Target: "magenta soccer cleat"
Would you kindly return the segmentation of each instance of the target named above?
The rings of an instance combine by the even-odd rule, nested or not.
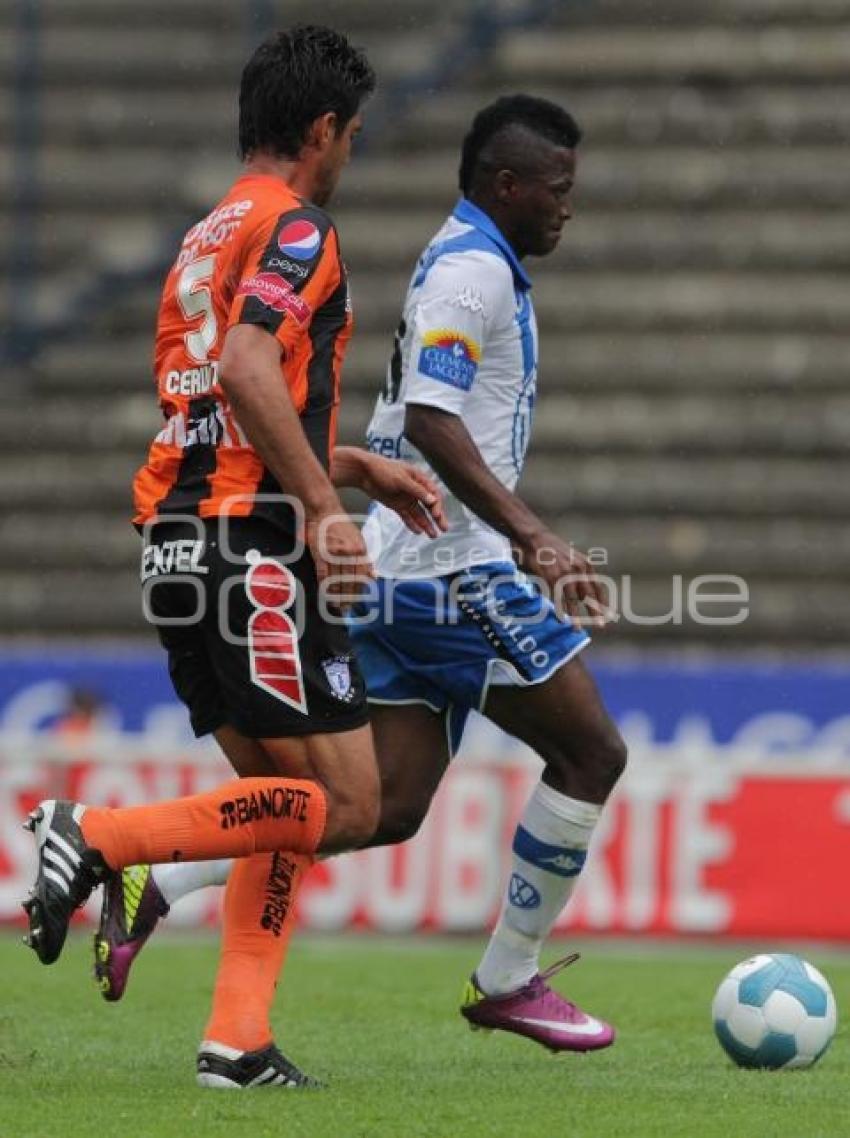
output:
[[[135,865],[111,874],[105,885],[99,927],[94,937],[95,978],[105,999],[112,1002],[120,1000],[124,994],[132,964],[161,918],[167,915],[169,908],[154,880],[149,865]]]
[[[475,975],[468,981],[460,1011],[473,1029],[502,1030],[525,1036],[554,1052],[568,1051],[583,1052],[609,1047],[615,1040],[613,1027],[588,1015],[549,986],[547,980],[580,957],[578,953],[557,962],[517,991],[497,996],[488,996],[479,989]]]

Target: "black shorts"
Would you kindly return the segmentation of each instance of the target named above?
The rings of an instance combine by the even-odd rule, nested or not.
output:
[[[144,608],[168,654],[169,672],[176,692],[188,708],[194,733],[200,737],[228,724],[250,738],[270,738],[347,731],[368,722],[365,687],[344,623],[320,614],[314,562],[307,550],[294,559],[291,538],[268,522],[254,519],[159,521],[146,530],[141,569]]]

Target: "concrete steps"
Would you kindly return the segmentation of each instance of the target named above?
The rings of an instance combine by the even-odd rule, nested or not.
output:
[[[221,33],[247,30],[250,26],[246,5],[234,5],[231,0],[146,0],[145,5],[121,7],[120,27],[136,31],[159,27],[192,29],[209,25]],[[421,26],[433,22],[434,12],[431,0],[375,0],[320,0],[311,16],[314,20],[352,32],[387,29],[396,25]],[[101,30],[116,19],[115,0],[39,0],[42,21],[51,28],[70,30]],[[447,20],[463,13],[467,0],[444,0],[440,14]],[[12,26],[11,10],[0,13],[0,28]]]
[[[773,457],[779,448],[785,457],[840,459],[846,455],[850,424],[850,393],[764,394],[742,386],[718,399],[716,392],[690,392],[674,398],[669,392],[582,390],[567,394],[561,383],[568,372],[549,367],[543,373],[534,431],[535,454],[577,455],[661,455]],[[162,421],[151,392],[137,392],[71,402],[60,396],[44,402],[37,420],[27,408],[11,408],[0,423],[0,447],[5,457],[20,456],[23,463],[34,450],[44,457],[54,451],[69,456],[113,454],[142,456]],[[354,384],[346,380],[342,421],[346,435],[360,440],[380,385],[374,382]]]
[[[692,454],[685,446],[670,454],[614,450],[585,455],[567,445],[540,450],[523,476],[523,495],[545,516],[582,511],[622,517],[665,510],[673,514],[744,518],[754,516],[818,518],[839,520],[850,511],[850,458],[833,459],[828,465],[818,457],[766,458],[762,455]],[[0,509],[12,512],[48,509],[129,509],[131,480],[145,452],[103,451],[75,455],[62,451],[45,451],[30,465],[13,456],[0,456]]]
[[[783,457],[694,457],[684,452],[678,456],[654,455],[622,456],[601,454],[573,467],[566,453],[554,458],[548,454],[540,455],[524,474],[522,486],[527,499],[546,512],[590,511],[623,517],[642,510],[664,508],[672,514],[745,518],[752,514],[842,520],[850,511],[850,458],[826,463],[819,459],[787,459]]]
[[[842,212],[782,209],[755,214],[739,209],[712,210],[695,219],[673,210],[591,210],[579,212],[568,228],[561,249],[550,259],[530,266],[535,277],[545,278],[567,267],[573,272],[588,270],[657,271],[737,269],[791,273],[845,270],[850,266],[850,229]],[[101,221],[94,215],[80,213],[41,233],[40,265],[47,273],[59,263],[87,260],[104,268],[125,268],[134,253],[140,258],[163,245],[161,230],[142,217]],[[334,215],[354,281],[363,271],[389,269],[407,276],[428,234],[440,225],[443,218],[425,207],[403,212],[382,212],[382,231],[378,240],[370,226],[371,212],[361,208],[339,209]],[[12,219],[0,217],[0,266],[8,259]]]
[[[792,163],[782,146],[744,146],[712,149],[690,146],[642,148],[595,147],[582,154],[577,209],[700,211],[715,210],[843,210],[850,190],[850,154],[843,148],[807,145],[795,149]],[[235,161],[210,149],[199,151],[178,167],[159,144],[136,148],[111,146],[82,152],[72,146],[48,146],[41,157],[42,196],[45,209],[89,214],[95,200],[114,218],[153,210],[188,211],[188,220],[194,219],[224,194],[239,171]],[[339,193],[334,209],[405,211],[425,208],[437,217],[451,209],[457,197],[457,155],[453,149],[404,156],[379,156],[355,164]],[[9,147],[0,147],[0,194],[11,191],[13,163]],[[108,153],[109,163],[97,160]]]
[[[40,44],[40,65],[49,86],[73,90],[106,84],[116,88],[145,86],[172,90],[177,98],[191,104],[200,120],[207,114],[197,99],[205,87],[220,87],[224,79],[236,83],[246,58],[246,38],[232,33],[231,26],[205,22],[186,27],[152,26],[137,27],[129,37],[125,28],[95,24],[85,28],[46,25]],[[436,31],[432,28],[373,32],[368,38],[372,58],[380,60],[382,77],[389,82],[417,71]],[[16,39],[8,35],[0,37],[0,67],[9,68],[15,63]]]
[[[765,514],[742,518],[668,514],[652,509],[624,518],[575,510],[552,516],[556,530],[582,550],[592,550],[604,574],[657,574],[660,561],[673,573],[736,573],[760,579],[796,581],[801,574],[832,581],[850,573],[850,535],[845,531],[827,533],[819,519],[789,519]],[[135,568],[139,564],[140,538],[130,523],[131,507],[127,504],[120,508],[76,511],[71,525],[67,512],[48,507],[36,517],[26,512],[9,511],[0,518],[0,573],[19,570],[22,563],[50,566],[65,571],[86,569]]]
[[[850,362],[850,347],[842,334],[692,332],[686,333],[575,331],[546,336],[542,346],[541,399],[591,393],[607,398],[629,395],[674,400],[701,394],[711,398],[778,396],[792,403],[815,402],[846,393],[846,377]],[[47,420],[106,416],[119,433],[128,429],[127,420],[147,424],[158,422],[150,364],[150,336],[137,333],[130,339],[121,332],[106,342],[71,352],[60,346],[45,353],[36,374],[21,382],[40,397],[37,411],[26,403],[6,409],[0,427],[0,437],[36,437]],[[373,400],[384,379],[391,340],[384,332],[362,332],[353,342],[344,373],[345,403],[352,396]],[[123,401],[107,411],[95,400]]]
[[[558,273],[550,266],[535,275],[535,296],[538,318],[551,337],[559,332],[658,332],[711,334],[758,331],[773,336],[792,330],[809,333],[839,334],[850,321],[850,299],[841,273],[795,274],[720,271],[664,273],[597,271]],[[380,332],[389,338],[399,319],[408,273],[363,273],[354,276],[352,289],[360,332]],[[109,330],[116,335],[132,326],[138,329],[143,318],[151,319],[151,289],[141,293],[128,293],[121,311],[110,315]],[[44,292],[45,308],[56,308],[69,286],[55,281],[55,290]],[[81,349],[81,359],[113,349],[92,344]]]
[[[544,96],[567,102],[584,130],[586,151],[614,144],[625,147],[655,145],[724,146],[748,144],[841,145],[850,135],[850,109],[847,86],[841,83],[802,87],[774,82],[750,82],[744,85],[657,82],[650,85],[617,81],[594,87],[572,88],[569,82],[562,86],[534,81],[534,91]],[[426,131],[432,145],[451,147],[462,138],[481,103],[481,92],[470,91],[437,96],[418,105],[414,120],[418,128],[399,136],[396,145],[414,153],[421,144],[421,131]]]
[[[696,9],[690,0],[593,0],[592,3],[561,5],[552,18],[555,25],[565,29],[587,25],[602,27],[612,25],[637,28],[648,25],[658,32],[672,27],[691,26],[704,18],[705,9]],[[736,28],[780,24],[811,25],[832,24],[846,20],[850,15],[847,0],[766,0],[713,0],[709,10],[710,17],[715,23]]]
[[[751,579],[748,605],[749,615],[745,622],[711,626],[695,618],[687,606],[688,581],[682,581],[682,600],[677,600],[680,585],[670,573],[650,575],[612,574],[618,589],[620,607],[629,617],[594,637],[599,649],[653,648],[681,653],[713,643],[728,650],[780,649],[792,640],[797,651],[817,651],[846,648],[846,630],[837,618],[844,603],[845,579],[818,580],[801,607],[798,582]],[[0,620],[6,637],[71,636],[115,636],[150,640],[153,633],[142,617],[137,566],[117,569],[51,570],[22,573],[1,573]],[[740,600],[725,606],[705,605],[702,612],[710,617],[729,616],[741,609]],[[703,593],[721,587],[707,580]]]
[[[742,86],[658,83],[615,83],[567,91],[566,98],[584,128],[587,149],[603,146],[787,144],[804,145],[823,144],[842,145],[850,135],[850,108],[846,81],[800,88],[777,81]],[[89,81],[85,87],[69,89],[64,83],[45,90],[41,102],[43,140],[50,145],[105,145],[162,146],[175,151],[199,146],[197,104],[167,87],[150,90],[144,82],[134,86]],[[480,91],[454,92],[419,101],[413,110],[412,126],[393,133],[394,150],[409,153],[421,151],[425,137],[429,148],[455,148],[482,102]],[[233,149],[235,122],[232,83],[205,77],[202,89],[204,116],[203,144],[226,154]],[[0,102],[0,127],[10,130],[16,112],[12,99]],[[564,100],[564,88],[535,81],[534,90],[541,95]]]
[[[348,172],[334,209],[351,275],[358,327],[346,366],[341,438],[358,442],[381,381],[412,262],[455,201],[458,145],[475,111],[496,93],[526,88],[567,103],[585,127],[574,221],[558,254],[531,265],[542,335],[540,402],[523,494],[576,544],[606,546],[613,575],[632,576],[638,612],[664,612],[670,605],[671,574],[738,573],[750,582],[753,612],[747,623],[716,631],[694,624],[625,623],[608,638],[612,644],[672,648],[702,644],[837,647],[846,642],[850,556],[850,397],[846,392],[850,358],[850,230],[845,221],[850,182],[850,0],[717,0],[707,9],[682,0],[598,0],[561,6],[552,28],[515,33],[484,66],[471,66],[458,89],[418,99],[409,120],[371,139]],[[114,285],[109,303],[85,314],[85,334],[70,343],[48,344],[32,369],[6,375],[7,402],[0,420],[0,626],[10,634],[68,632],[146,636],[136,591],[138,540],[129,524],[131,479],[160,420],[149,368],[158,274],[173,254],[176,235],[207,211],[235,174],[233,88],[250,34],[243,9],[223,0],[155,0],[117,14],[112,0],[45,0],[42,186],[44,215],[36,258],[40,279],[30,306],[41,317],[56,317],[96,272],[154,265],[148,282]],[[412,75],[437,54],[468,5],[449,0],[438,10],[420,0],[318,0],[309,18],[344,25],[367,47],[383,78]],[[17,112],[9,99],[0,105],[0,203],[10,198],[13,170],[8,142]],[[0,11],[0,67],[15,62],[10,11]],[[0,204],[0,250],[8,249],[15,222]]]
[[[743,25],[702,24],[697,20],[685,27],[621,28],[603,25],[591,28],[567,28],[558,36],[545,29],[519,33],[502,42],[488,71],[488,82],[527,84],[568,80],[570,86],[605,84],[610,81],[746,83],[773,80],[819,83],[846,80],[850,61],[850,28],[843,25],[750,27]]]

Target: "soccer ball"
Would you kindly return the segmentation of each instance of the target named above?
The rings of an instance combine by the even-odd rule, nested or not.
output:
[[[826,979],[810,964],[793,954],[761,954],[736,965],[722,981],[713,1000],[712,1011],[715,1032],[722,1047],[738,1066],[750,1068],[776,1069],[805,1068],[815,1063],[827,1049],[835,1033],[837,1016],[834,996]]]

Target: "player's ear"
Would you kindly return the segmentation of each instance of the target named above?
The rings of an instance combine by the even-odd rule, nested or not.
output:
[[[336,139],[338,130],[338,119],[335,112],[327,112],[314,120],[309,129],[306,144],[317,149],[323,149]]]
[[[497,200],[506,204],[511,202],[515,199],[518,189],[518,181],[516,173],[509,169],[504,169],[497,172],[494,179],[494,188]]]

